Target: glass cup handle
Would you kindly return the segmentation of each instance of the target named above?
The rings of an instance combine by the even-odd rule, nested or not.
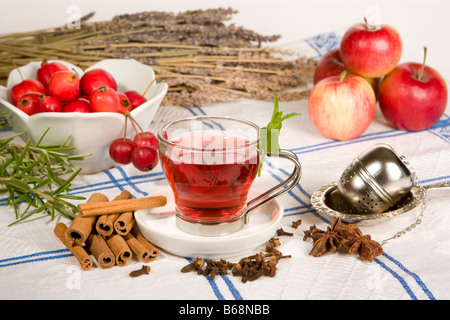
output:
[[[296,154],[289,150],[281,149],[279,153],[275,155],[268,155],[271,156],[277,156],[281,158],[287,159],[294,163],[294,169],[290,176],[285,180],[279,184],[267,191],[248,202],[244,214],[244,222],[247,223],[249,222],[249,217],[251,212],[257,209],[272,200],[293,189],[300,179],[301,178],[302,170],[301,165],[298,158]]]

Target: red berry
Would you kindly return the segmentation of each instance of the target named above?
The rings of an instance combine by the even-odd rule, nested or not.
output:
[[[41,94],[39,98],[38,112],[61,112],[64,110],[60,101],[54,97]]]
[[[74,100],[73,100],[63,106],[63,112],[75,112],[88,113],[92,112],[90,105],[88,101],[82,98],[78,98]]]
[[[113,89],[106,87],[101,87],[92,92],[89,98],[89,102],[91,106],[92,112],[115,112],[122,113],[122,108],[120,103],[120,99],[118,93]]]
[[[108,72],[102,69],[92,69],[84,74],[81,78],[80,82],[81,86],[81,89],[84,94],[89,95],[95,90],[101,87],[107,87],[113,89],[117,92],[117,85],[115,80],[112,75]]]
[[[127,96],[123,93],[118,93],[120,101],[121,109],[121,113],[125,114],[126,112],[127,110],[128,112],[132,110],[132,105]]]
[[[146,146],[151,146],[158,150],[159,148],[158,141],[156,137],[153,133],[149,132],[140,132],[135,136],[133,141],[137,147]]]
[[[158,150],[151,146],[143,146],[141,147],[136,147],[131,154],[131,161],[138,170],[146,172],[151,170],[157,165],[159,160],[158,155]]]
[[[115,162],[123,164],[127,164],[131,162],[132,157],[132,153],[135,148],[135,146],[132,140],[130,139],[118,138],[112,142],[109,148],[109,152],[110,156]]]
[[[133,109],[139,106],[147,101],[148,100],[136,91],[134,90],[129,91],[125,92],[125,94],[128,98],[132,105],[132,109]]]
[[[17,105],[20,99],[24,94],[33,92],[46,94],[46,91],[44,85],[39,81],[35,79],[26,79],[12,87],[11,92],[11,98],[13,105]]]
[[[39,112],[39,102],[40,104],[39,98],[41,94],[39,93],[27,93],[21,97],[16,106],[18,108],[24,112],[29,115],[31,115],[35,114]]]
[[[63,64],[59,62],[49,62],[45,60],[41,63],[41,67],[38,69],[37,74],[37,79],[43,84],[46,89],[47,91],[48,89],[48,85],[53,74],[60,71],[69,71],[69,69]]]
[[[71,71],[61,71],[54,73],[50,80],[48,87],[48,94],[56,98],[62,102],[67,102],[72,100],[79,96],[80,92],[80,81],[76,73]]]

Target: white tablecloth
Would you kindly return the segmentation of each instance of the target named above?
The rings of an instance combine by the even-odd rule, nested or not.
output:
[[[317,214],[311,206],[310,197],[316,189],[338,179],[343,171],[359,153],[376,143],[386,143],[408,159],[424,186],[450,180],[450,113],[448,109],[437,124],[428,130],[417,132],[397,131],[388,126],[378,110],[373,122],[365,133],[352,141],[344,142],[327,140],[315,130],[308,118],[307,100],[280,103],[282,112],[298,112],[302,115],[285,121],[281,137],[282,147],[297,153],[303,168],[302,179],[293,190],[278,199],[285,211],[279,227],[295,234],[291,237],[280,237],[281,243],[280,251],[293,257],[279,261],[276,278],[265,277],[253,282],[242,283],[240,278],[231,275],[219,276],[214,280],[194,273],[183,274],[179,271],[191,260],[161,251],[158,259],[150,264],[151,274],[131,279],[129,272],[140,268],[142,263],[135,258],[127,266],[102,269],[95,267],[85,272],[81,270],[74,257],[52,233],[56,222],[44,217],[9,227],[14,218],[13,210],[3,204],[0,208],[0,299],[151,299],[266,300],[315,299],[382,299],[429,300],[450,298],[449,216],[450,194],[448,190],[429,190],[423,223],[401,237],[390,241],[383,246],[384,253],[372,262],[363,261],[356,255],[333,253],[318,258],[307,255],[312,247],[311,240],[303,241],[303,231],[314,225],[324,230],[332,221],[331,217]],[[298,49],[310,56],[318,57],[339,43],[340,37],[348,26],[358,21],[367,6],[372,3],[348,1],[339,6],[327,1],[308,2],[280,1],[275,2],[228,1],[217,6],[234,6],[241,12],[235,19],[237,23],[267,34],[282,33],[281,46]],[[418,1],[408,6],[381,1],[379,5],[386,20],[395,27],[398,17],[398,29],[404,38],[405,50],[404,59],[411,57],[420,62],[425,38],[435,45],[430,54],[430,64],[440,71],[446,80],[450,78],[450,65],[447,61],[448,46],[439,36],[450,32],[448,24],[436,34],[446,20],[430,17],[431,13],[441,16],[450,9],[448,4],[438,1],[423,3]],[[102,192],[112,200],[123,189],[130,191],[134,197],[141,197],[167,187],[160,165],[148,173],[139,172],[129,164],[91,175],[81,175],[72,183],[72,193],[88,198],[93,192]],[[230,115],[251,120],[260,125],[265,125],[270,118],[273,108],[273,103],[246,99],[191,108],[181,106],[160,108],[155,119],[157,123],[180,117],[196,115]],[[371,234],[374,240],[381,241],[414,222],[417,217],[414,213],[393,219],[361,224],[363,234]],[[119,10],[130,13],[142,10],[183,10],[188,8],[182,1],[178,7],[169,7],[176,2],[152,5],[137,1],[108,10],[100,11],[100,6],[83,1],[80,5],[84,12],[99,11],[98,19],[109,18]],[[57,18],[41,20],[31,19],[26,27],[14,20],[22,17],[17,8],[28,1],[17,1],[1,23],[1,32],[9,32],[60,24]],[[262,176],[255,181],[255,188],[264,189],[287,177],[288,171],[265,164]],[[190,1],[189,9],[195,8],[214,7],[214,2]],[[302,225],[297,229],[292,229],[291,222],[302,218]],[[410,21],[421,15],[426,23],[420,23],[420,27]],[[319,23],[328,19],[327,30]],[[296,23],[301,26],[298,33],[294,32]],[[253,252],[261,252],[265,247],[257,247]],[[13,132],[0,132],[3,138]],[[228,260],[237,262],[240,256]],[[69,224],[68,220],[61,218],[62,222]],[[45,6],[49,1],[41,1]]]

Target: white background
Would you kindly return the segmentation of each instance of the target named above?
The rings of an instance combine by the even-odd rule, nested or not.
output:
[[[95,17],[90,21],[111,19],[116,14],[132,13],[155,10],[177,12],[187,10],[228,7],[238,10],[237,14],[233,15],[232,22],[266,35],[280,34],[282,38],[278,41],[283,44],[330,31],[342,31],[355,23],[362,22],[368,7],[375,4],[380,9],[382,22],[395,27],[402,37],[404,48],[402,62],[411,61],[421,62],[423,57],[423,46],[428,46],[427,64],[438,70],[446,80],[450,81],[449,45],[450,23],[448,19],[450,12],[450,1],[446,0],[383,0],[379,1],[373,0],[256,0],[129,0],[122,1],[88,0],[77,1],[71,0],[22,0],[8,1],[2,0],[2,19],[0,19],[0,33],[28,31],[64,25],[72,13],[66,11],[72,5],[76,5],[80,8],[82,16],[95,10]]]

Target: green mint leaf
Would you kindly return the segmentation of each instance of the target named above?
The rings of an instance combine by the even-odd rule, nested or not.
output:
[[[267,126],[261,128],[260,133],[260,142],[258,147],[260,151],[261,155],[260,164],[258,172],[258,176],[261,176],[261,171],[264,161],[266,155],[275,155],[279,153],[280,149],[280,144],[279,139],[280,133],[282,126],[283,121],[293,117],[299,115],[298,113],[291,113],[284,116],[282,111],[279,111],[279,104],[278,99],[276,94],[274,92],[274,110],[270,121]]]

